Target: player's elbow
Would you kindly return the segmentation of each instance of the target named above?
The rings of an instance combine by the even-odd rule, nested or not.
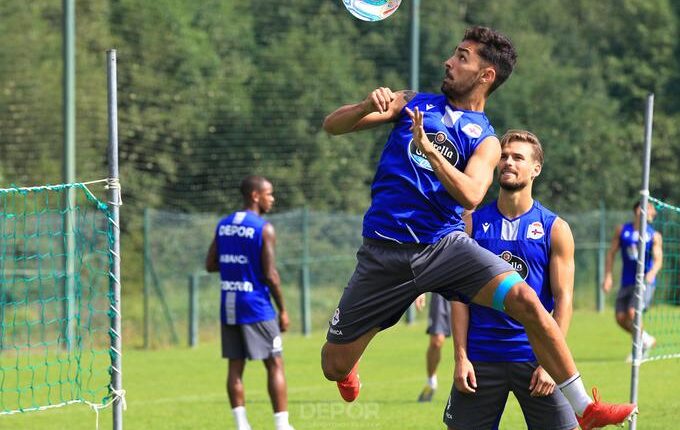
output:
[[[331,116],[333,115],[328,115],[324,120],[322,127],[328,133],[332,135],[339,135],[344,133],[344,131],[340,130],[335,123]]]
[[[463,196],[463,197],[459,203],[467,210],[473,210],[482,203],[484,195],[483,193],[472,193]]]

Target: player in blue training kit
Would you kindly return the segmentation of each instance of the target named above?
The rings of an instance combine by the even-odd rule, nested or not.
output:
[[[587,394],[560,329],[541,304],[536,295],[508,263],[481,247],[465,233],[461,212],[479,205],[492,181],[494,169],[500,157],[499,141],[483,111],[489,94],[505,81],[514,67],[516,54],[510,41],[503,35],[485,27],[474,27],[467,30],[452,56],[446,62],[441,94],[417,94],[411,91],[394,92],[384,87],[374,90],[360,103],[343,106],[326,117],[323,129],[332,134],[342,134],[393,122],[393,128],[382,153],[372,185],[372,202],[364,217],[363,230],[364,242],[357,254],[357,266],[330,320],[326,343],[322,349],[322,369],[327,379],[335,381],[343,398],[352,402],[359,394],[358,362],[366,347],[378,331],[394,325],[412,302],[423,292],[438,292],[446,298],[461,297],[485,306],[495,306],[524,325],[539,361],[553,378],[568,387],[566,396],[579,414],[587,414],[592,425],[619,423],[635,411],[635,405],[611,405],[592,401]]]
[[[571,430],[577,427],[573,409],[562,393],[555,389],[555,382],[537,362],[524,328],[516,320],[497,310],[472,303],[453,302],[452,318],[455,360],[454,382],[443,420],[452,430],[486,430],[497,429],[509,392],[513,392],[522,408],[529,429]],[[543,161],[543,151],[538,138],[530,132],[512,129],[501,138],[502,155],[498,167],[500,189],[499,198],[466,217],[466,230],[482,246],[511,264],[528,285],[534,290],[545,309],[550,312],[565,336],[571,321],[574,271],[574,242],[568,224],[532,198],[532,182],[541,172]]]
[[[607,254],[605,266],[605,275],[602,287],[606,294],[612,289],[612,270],[616,253],[620,248],[622,263],[622,270],[620,287],[615,304],[615,317],[617,322],[622,329],[633,335],[634,331],[633,325],[636,306],[635,291],[638,251],[640,237],[639,233],[642,213],[639,201],[633,207],[634,221],[617,227]],[[643,311],[650,306],[654,295],[656,275],[662,267],[663,257],[663,247],[661,234],[648,223],[645,238],[645,249],[644,276],[645,288],[643,296]],[[644,330],[642,336],[643,357],[656,343],[656,339]],[[649,223],[653,221],[656,211],[653,205],[648,204],[647,217]]]
[[[245,402],[242,378],[246,360],[263,360],[268,374],[268,386],[274,412],[275,430],[293,430],[288,421],[286,384],[283,365],[281,332],[286,331],[289,321],[283,300],[278,273],[276,269],[274,248],[276,239],[274,227],[260,216],[272,208],[274,200],[272,183],[260,176],[249,176],[242,181],[240,190],[244,200],[244,208],[222,219],[217,225],[214,238],[206,258],[206,271],[219,272],[221,280],[221,299],[220,304],[222,347],[222,356],[228,359],[227,389],[237,430],[251,430],[245,411]],[[273,297],[279,311],[278,323],[269,296]]]

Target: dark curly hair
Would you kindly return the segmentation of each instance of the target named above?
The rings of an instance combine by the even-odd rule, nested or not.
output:
[[[508,37],[496,31],[486,27],[479,26],[475,26],[467,29],[463,37],[463,41],[470,40],[480,44],[481,48],[478,52],[481,58],[492,66],[496,73],[496,78],[489,90],[489,95],[504,82],[505,82],[512,72],[516,62],[517,55],[512,43]]]

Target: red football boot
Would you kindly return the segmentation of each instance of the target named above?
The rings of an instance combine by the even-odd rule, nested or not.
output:
[[[638,412],[637,405],[628,403],[620,404],[612,404],[601,402],[596,387],[592,390],[594,402],[587,406],[582,417],[577,416],[577,420],[582,430],[589,430],[598,429],[610,425],[617,425],[621,426],[627,421],[631,419],[633,415]]]

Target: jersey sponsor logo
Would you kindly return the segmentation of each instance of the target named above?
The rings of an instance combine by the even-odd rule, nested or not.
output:
[[[505,261],[509,263],[518,274],[524,279],[526,279],[528,275],[528,266],[526,262],[519,257],[514,255],[509,251],[503,251],[499,256]]]
[[[340,319],[340,313],[339,308],[336,308],[335,312],[334,310],[334,314],[331,319],[331,325],[336,325],[339,323]]]
[[[246,212],[240,211],[235,213],[232,223],[235,224],[241,224],[245,218],[247,214]]]
[[[473,138],[479,138],[482,134],[483,130],[482,127],[477,124],[473,123],[469,123],[462,127],[462,131],[469,136]]]
[[[543,237],[545,233],[544,234],[544,229],[542,223],[537,221],[530,224],[527,230],[527,236],[525,236],[529,239],[539,239]]]
[[[441,121],[446,127],[453,128],[455,124],[463,115],[463,111],[456,111],[452,110],[449,106],[446,106],[445,113],[442,117]]]
[[[244,255],[222,254],[219,259],[220,264],[221,263],[230,264],[241,264],[245,265],[249,263],[248,257]]]
[[[482,227],[485,234],[489,229],[490,227],[490,223],[486,222],[482,224]]]
[[[433,104],[428,104],[430,103],[426,104],[426,111],[428,111],[435,107],[435,105]]]
[[[426,133],[428,140],[433,143],[436,150],[441,153],[450,164],[454,166],[457,164],[459,157],[458,151],[452,142],[447,137],[446,133],[440,131],[436,133]],[[426,156],[420,150],[412,138],[408,146],[410,158],[419,166],[431,171],[433,170]]]
[[[236,225],[220,225],[218,231],[218,236],[236,236],[244,238],[252,239],[254,238],[255,228],[251,227],[242,226]]]
[[[221,290],[225,291],[253,292],[253,283],[246,281],[221,281]]]

